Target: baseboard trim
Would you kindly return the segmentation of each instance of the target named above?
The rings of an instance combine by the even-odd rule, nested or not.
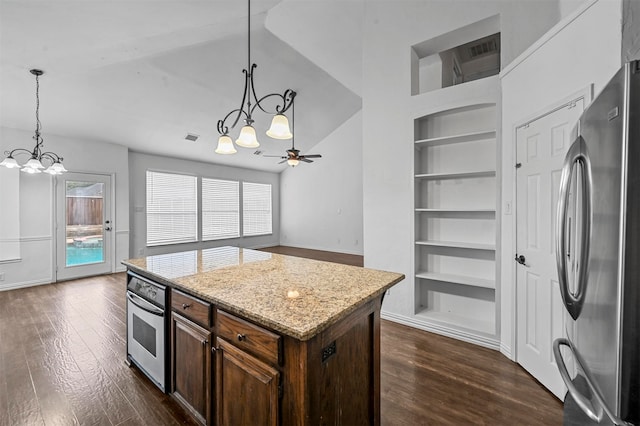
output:
[[[491,349],[496,350],[501,350],[500,341],[495,338],[486,337],[457,329],[416,320],[412,318],[401,315],[386,312],[382,312],[380,318],[391,321],[419,329],[448,337]]]
[[[49,284],[53,282],[50,280],[34,280],[30,281],[26,281],[4,285],[0,285],[0,291],[5,291],[17,289],[30,287]]]

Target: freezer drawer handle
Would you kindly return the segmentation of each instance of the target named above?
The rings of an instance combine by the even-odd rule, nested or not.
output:
[[[627,426],[632,426],[631,424],[619,418],[610,410],[599,391],[594,385],[590,373],[585,367],[584,362],[578,352],[574,350],[570,342],[565,338],[557,338],[553,344],[553,354],[561,376],[563,381],[567,387],[569,392],[578,405],[589,418],[596,422],[600,423],[603,418],[603,413],[607,415],[614,425]],[[568,371],[560,350],[560,346],[567,346],[571,351],[580,369],[584,374],[585,380],[596,400],[598,404],[597,410],[590,400],[580,393],[574,385]]]
[[[592,215],[592,178],[590,161],[584,139],[580,135],[567,152],[562,170],[556,216],[556,259],[561,296],[566,309],[574,320],[578,318],[583,306],[587,281],[589,258]],[[576,169],[576,165],[580,166],[582,190],[581,197],[582,203],[581,246],[576,250],[578,270],[575,278],[576,282],[576,291],[574,294],[569,288],[567,262],[569,250],[567,246],[567,218],[571,181],[571,177]]]

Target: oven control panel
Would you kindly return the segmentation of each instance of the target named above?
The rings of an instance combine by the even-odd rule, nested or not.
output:
[[[165,290],[165,286],[159,284],[129,272],[128,275],[128,282],[127,289],[139,296],[160,307],[164,308],[166,304]]]

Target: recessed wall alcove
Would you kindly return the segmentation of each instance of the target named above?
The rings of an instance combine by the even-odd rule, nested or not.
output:
[[[411,46],[411,95],[417,95],[499,74],[501,63],[500,23],[498,14],[426,41]]]

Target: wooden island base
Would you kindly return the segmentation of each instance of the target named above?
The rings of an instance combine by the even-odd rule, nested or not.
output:
[[[367,303],[330,328],[308,341],[303,342],[290,338],[284,338],[283,395],[281,408],[283,425],[380,425],[380,319],[381,297]]]

